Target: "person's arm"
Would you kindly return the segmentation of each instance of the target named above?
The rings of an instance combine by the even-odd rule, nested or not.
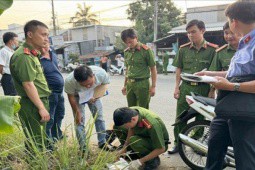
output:
[[[180,73],[181,75],[182,69],[180,68],[176,68],[176,80],[175,85],[174,98],[177,99],[179,98],[180,92],[179,85],[180,87],[181,78]]]
[[[201,71],[193,74],[196,74],[194,75],[202,76],[207,75],[205,76],[210,76],[214,77],[215,76],[222,77],[226,77],[227,71]]]
[[[41,117],[41,122],[45,122],[49,121],[50,117],[50,116],[47,110],[41,100],[40,100],[38,92],[33,82],[23,82],[22,84],[26,93],[29,98],[38,109],[39,111],[39,113]]]
[[[75,121],[77,125],[81,124],[82,118],[80,110],[77,102],[75,98],[74,94],[67,94],[69,102],[71,106],[75,119]]]
[[[126,95],[126,85],[128,80],[127,77],[128,69],[126,67],[126,72],[125,76],[124,85],[122,89],[122,94],[125,95]]]
[[[157,77],[157,71],[156,66],[152,66],[154,67],[150,67],[151,75],[151,84],[152,84],[150,88],[150,96],[154,96],[155,94],[156,83]]]
[[[3,65],[0,65],[0,74],[3,74]]]
[[[148,161],[156,157],[165,152],[165,147],[161,148],[159,148],[155,149],[147,155],[143,157],[140,159],[139,159],[142,164],[143,164]]]
[[[230,91],[234,91],[234,89],[235,83],[229,82],[226,78],[220,77],[216,77],[218,81],[214,83],[212,83],[216,89],[226,90]],[[246,93],[255,93],[255,81],[248,81],[250,82],[246,82],[240,83],[240,89],[239,87],[238,91]]]
[[[120,150],[119,155],[126,153],[127,149],[128,145],[129,147],[130,141],[130,137],[134,135],[134,130],[132,129],[128,129],[128,134],[125,142],[123,146],[123,150],[122,148],[121,151]]]

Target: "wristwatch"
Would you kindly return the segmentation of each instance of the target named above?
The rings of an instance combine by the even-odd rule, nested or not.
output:
[[[234,83],[234,91],[238,91],[240,87],[240,83]]]

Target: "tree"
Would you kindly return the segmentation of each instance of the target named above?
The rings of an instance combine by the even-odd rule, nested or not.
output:
[[[100,22],[96,19],[97,17],[97,15],[93,14],[90,12],[91,8],[91,6],[86,6],[85,2],[84,4],[83,2],[83,7],[81,4],[77,4],[78,11],[76,12],[75,16],[70,18],[70,22],[72,22],[74,27],[82,26],[87,25],[93,24],[97,24]]]
[[[125,44],[122,40],[120,36],[117,36],[116,39],[116,41],[114,45],[116,49],[122,52],[123,52],[125,48],[127,48]]]
[[[130,4],[128,9],[127,12],[129,16],[128,19],[135,22],[135,26],[134,27],[138,32],[138,40],[144,43],[153,41],[154,31],[154,0],[138,0],[135,2]],[[158,33],[156,37],[161,38],[167,35],[167,31],[168,32],[174,27],[176,27],[184,23],[184,19],[181,13],[180,9],[177,9],[171,0],[157,0],[158,2]]]
[[[0,15],[13,4],[13,0],[1,0],[0,3]]]

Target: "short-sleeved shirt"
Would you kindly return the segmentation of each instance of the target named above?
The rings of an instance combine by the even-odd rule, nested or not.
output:
[[[59,70],[58,65],[57,57],[53,50],[51,50],[49,51],[50,55],[50,59],[43,57],[43,56],[40,58],[42,67],[43,67],[44,74],[48,83],[48,85],[51,91],[57,93],[61,93],[63,92],[64,80],[62,75]]]
[[[249,75],[255,75],[255,29],[243,37],[241,39],[237,50],[234,56],[231,61],[229,69],[227,74],[227,78],[228,77],[244,76]]]
[[[0,65],[4,66],[3,67],[3,74],[11,74],[10,71],[9,67],[11,56],[12,56],[14,52],[15,51],[11,49],[7,46],[4,46],[0,51]]]
[[[24,43],[16,50],[11,59],[10,64],[10,69],[14,82],[15,87],[19,95],[23,97],[27,97],[27,95],[23,87],[22,83],[25,82],[33,82],[38,92],[40,98],[44,97],[48,97],[51,93],[51,92],[48,87],[47,82],[43,73],[42,65],[41,67],[39,56],[40,58],[40,53],[31,46],[26,43]]]
[[[178,52],[175,57],[172,65],[176,67],[181,68],[182,72],[193,74],[193,73],[198,72],[204,69],[209,69],[210,66],[214,56],[215,56],[215,51],[218,46],[211,43],[207,42],[204,40],[201,48],[198,50],[195,48],[194,44],[190,43],[185,44],[180,47]]]
[[[130,107],[130,108],[138,110],[139,114],[139,119],[137,125],[133,128],[134,130],[134,134],[138,136],[142,136],[144,138],[148,138],[152,141],[151,145],[152,143],[153,148],[158,149],[156,148],[161,148],[165,147],[167,142],[169,141],[169,137],[168,132],[164,123],[159,116],[154,113],[151,111],[141,107],[137,106],[133,107]],[[140,126],[142,119],[146,119],[151,126],[151,128],[147,128],[146,126]]]
[[[83,86],[82,86],[78,83],[74,77],[74,72],[70,73],[65,80],[65,82],[64,89],[67,94],[70,94],[77,95],[81,92],[90,90],[94,90],[94,88],[100,85],[107,84],[111,83],[110,82],[109,76],[105,71],[105,70],[100,67],[96,66],[89,66],[91,69],[95,77],[95,83],[91,88],[87,88]]]
[[[138,43],[137,47],[134,49],[129,48],[125,50],[124,55],[125,61],[125,65],[128,70],[127,75],[128,78],[134,79],[149,78],[150,76],[150,67],[156,66],[155,65],[155,61],[154,56],[152,50],[143,44],[139,43]]]
[[[210,67],[209,70],[212,71],[227,71],[229,67],[231,60],[234,55],[236,51],[230,44],[225,44],[225,45],[216,50],[216,53],[214,57]]]

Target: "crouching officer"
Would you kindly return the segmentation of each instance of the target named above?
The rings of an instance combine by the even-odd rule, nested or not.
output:
[[[166,127],[162,120],[154,113],[146,109],[141,107],[136,106],[131,108],[125,107],[116,109],[113,116],[114,122],[117,127],[121,127],[123,133],[116,133],[118,137],[122,138],[122,140],[124,136],[126,139],[125,141],[121,140],[120,141],[123,146],[122,150],[118,153],[121,155],[131,150],[139,154],[138,155],[139,159],[131,161],[129,165],[131,169],[137,169],[144,165],[144,170],[151,170],[157,168],[160,164],[160,160],[159,155],[163,153],[168,149],[168,145],[169,137]]]

